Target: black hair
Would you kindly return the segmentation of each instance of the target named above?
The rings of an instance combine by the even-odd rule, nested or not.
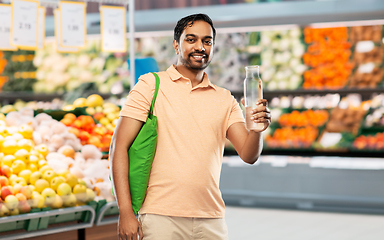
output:
[[[213,23],[211,19],[208,15],[200,13],[199,14],[195,14],[187,16],[179,20],[176,25],[174,29],[174,41],[175,39],[178,43],[182,34],[182,33],[187,26],[192,26],[195,21],[204,21],[208,23],[211,27],[213,31],[213,41],[215,40],[216,32],[215,27],[214,29]]]

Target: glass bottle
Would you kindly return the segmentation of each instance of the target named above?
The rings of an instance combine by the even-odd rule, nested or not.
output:
[[[245,111],[245,115],[246,127],[247,129],[259,132],[265,129],[264,123],[256,123],[251,119],[252,115],[251,111],[256,108],[256,101],[263,98],[263,92],[262,81],[259,75],[259,65],[253,65],[245,67],[246,73],[246,77],[244,81],[244,89]]]

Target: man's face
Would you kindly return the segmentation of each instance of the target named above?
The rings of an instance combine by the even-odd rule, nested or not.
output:
[[[203,21],[195,21],[192,26],[188,24],[180,37],[178,44],[174,39],[173,45],[178,56],[179,61],[188,68],[195,70],[202,70],[206,68],[212,60],[213,54],[213,32],[211,26],[207,22]]]

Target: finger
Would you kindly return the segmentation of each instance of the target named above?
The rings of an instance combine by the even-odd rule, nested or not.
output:
[[[243,98],[241,98],[241,102],[244,107],[245,105],[245,99]]]
[[[257,99],[256,105],[260,105],[267,106],[268,102],[266,99],[259,99],[258,101]]]
[[[143,227],[139,226],[139,240],[142,240],[143,239],[143,235],[142,228]]]

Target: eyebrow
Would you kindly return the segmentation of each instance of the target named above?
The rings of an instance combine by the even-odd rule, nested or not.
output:
[[[186,37],[198,37],[196,35],[192,34],[186,34]],[[213,37],[208,35],[203,38],[205,39],[210,38],[208,39],[213,39]]]

